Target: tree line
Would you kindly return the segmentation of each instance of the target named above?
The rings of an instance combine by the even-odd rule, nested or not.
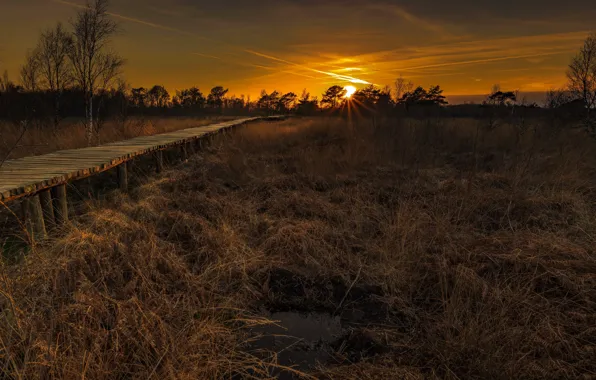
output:
[[[108,0],[89,0],[87,7],[79,10],[68,26],[60,23],[40,34],[37,44],[27,55],[20,71],[18,85],[10,80],[6,71],[0,78],[0,118],[28,124],[38,122],[58,128],[65,117],[79,117],[85,119],[85,131],[89,142],[107,118],[126,118],[131,115],[145,114],[176,115],[231,114],[236,115],[294,113],[302,115],[329,114],[362,116],[415,114],[420,112],[424,115],[443,110],[448,103],[439,84],[425,89],[399,77],[392,86],[382,88],[372,85],[359,89],[349,96],[344,85],[332,85],[319,96],[312,96],[306,89],[300,94],[262,91],[258,98],[231,95],[225,86],[215,86],[206,94],[195,86],[169,93],[163,85],[133,88],[121,78],[125,60],[111,49],[111,41],[119,30],[119,25],[110,18],[108,11]],[[596,106],[596,34],[590,34],[580,51],[571,61],[567,74],[568,82],[565,88],[549,91],[545,107],[554,109],[565,108],[581,114],[592,129],[596,129],[594,110]],[[497,85],[483,104],[477,106],[503,109],[511,106],[538,107],[534,104],[524,104],[516,91],[502,91]]]

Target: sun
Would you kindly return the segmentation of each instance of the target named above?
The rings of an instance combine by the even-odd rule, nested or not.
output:
[[[345,98],[351,98],[352,96],[357,90],[354,86],[348,85],[349,86],[345,86],[344,89],[346,91]]]

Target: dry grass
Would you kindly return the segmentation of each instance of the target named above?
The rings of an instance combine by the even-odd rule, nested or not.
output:
[[[29,126],[24,130],[22,125],[5,122],[0,122],[0,160],[6,158],[11,159],[34,155],[45,154],[60,150],[82,148],[88,146],[85,135],[84,122],[70,119],[63,122],[57,131],[52,126],[46,123],[35,123]],[[124,122],[109,121],[100,127],[99,136],[95,139],[94,144],[102,144],[144,136],[170,132],[187,128],[197,127],[236,118],[234,117],[219,117],[132,117]]]
[[[349,126],[337,120],[291,120],[275,124],[254,124],[223,137],[185,166],[173,169],[128,195],[116,193],[111,201],[98,205],[56,240],[39,247],[17,266],[5,267],[0,278],[0,366],[8,378],[229,378],[236,374],[265,376],[267,364],[245,352],[246,327],[267,322],[255,315],[256,305],[296,301],[276,292],[271,273],[282,268],[303,279],[306,295],[289,306],[305,310],[314,307],[344,308],[355,301],[347,294],[358,289],[377,289],[374,304],[383,313],[381,321],[372,321],[366,332],[387,349],[378,355],[321,369],[315,376],[338,379],[421,378],[594,378],[596,374],[596,202],[596,145],[578,132],[551,135],[539,130],[519,135],[514,127],[504,125],[489,133],[475,120],[399,121],[375,127],[365,123]],[[339,300],[322,300],[315,294],[331,282],[340,282],[347,290]]]

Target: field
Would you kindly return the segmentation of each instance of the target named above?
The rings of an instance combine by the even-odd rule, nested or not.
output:
[[[39,245],[18,264],[4,264],[0,271],[0,367],[6,378],[170,379],[266,378],[270,376],[341,379],[596,378],[596,143],[577,130],[554,130],[538,119],[523,129],[505,123],[490,129],[484,120],[461,119],[395,120],[349,122],[337,119],[295,119],[282,122],[252,124],[219,137],[192,159],[149,180],[126,195],[116,191],[107,200],[90,202],[90,210],[50,241]],[[292,337],[271,336],[281,331]]]
[[[13,159],[28,156],[46,154],[59,150],[83,148],[88,146],[85,134],[84,121],[71,118],[66,120],[55,130],[53,126],[45,122],[33,123],[24,129],[23,125],[0,121],[0,162],[6,159]],[[235,119],[235,117],[224,116],[202,117],[151,117],[131,117],[126,120],[120,121],[111,120],[100,126],[92,144],[96,145],[109,143],[141,136],[146,136],[216,123],[222,121]]]

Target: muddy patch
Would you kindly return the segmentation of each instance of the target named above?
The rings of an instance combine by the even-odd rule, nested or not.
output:
[[[313,313],[307,314],[295,312],[279,312],[266,315],[275,324],[255,328],[252,332],[256,336],[250,347],[266,359],[276,361],[279,367],[270,369],[271,375],[281,379],[290,379],[301,378],[297,373],[311,372],[321,365],[327,364],[334,356],[333,342],[341,336],[343,331],[340,318],[324,313]]]
[[[366,325],[371,324],[388,324],[407,329],[411,324],[411,320],[405,315],[389,308],[384,296],[384,292],[380,286],[360,283],[348,284],[341,278],[313,278],[300,275],[284,269],[273,269],[268,275],[265,287],[267,291],[262,301],[261,306],[273,312],[294,311],[308,314],[314,312],[338,315],[345,321],[354,324]]]
[[[389,309],[384,301],[381,287],[364,284],[353,284],[347,285],[339,279],[318,279],[301,276],[284,269],[275,269],[268,274],[265,299],[259,306],[260,314],[274,323],[270,325],[261,325],[251,330],[252,339],[249,348],[250,352],[264,358],[267,362],[276,362],[278,366],[270,370],[271,375],[280,379],[294,379],[301,378],[299,373],[316,374],[318,368],[375,359],[376,357],[389,352],[389,343],[383,334],[375,334],[376,327],[383,326],[402,330],[408,328],[408,320]]]
[[[343,319],[338,315],[317,312],[307,313],[287,311],[269,313],[267,316],[274,324],[256,327],[252,330],[253,338],[250,344],[250,351],[269,362],[276,362],[277,366],[270,368],[270,375],[279,379],[300,379],[302,374],[308,374],[313,375],[321,367],[345,363],[353,363],[371,358],[388,352],[388,343],[383,341],[373,334],[353,326],[350,322]]]

